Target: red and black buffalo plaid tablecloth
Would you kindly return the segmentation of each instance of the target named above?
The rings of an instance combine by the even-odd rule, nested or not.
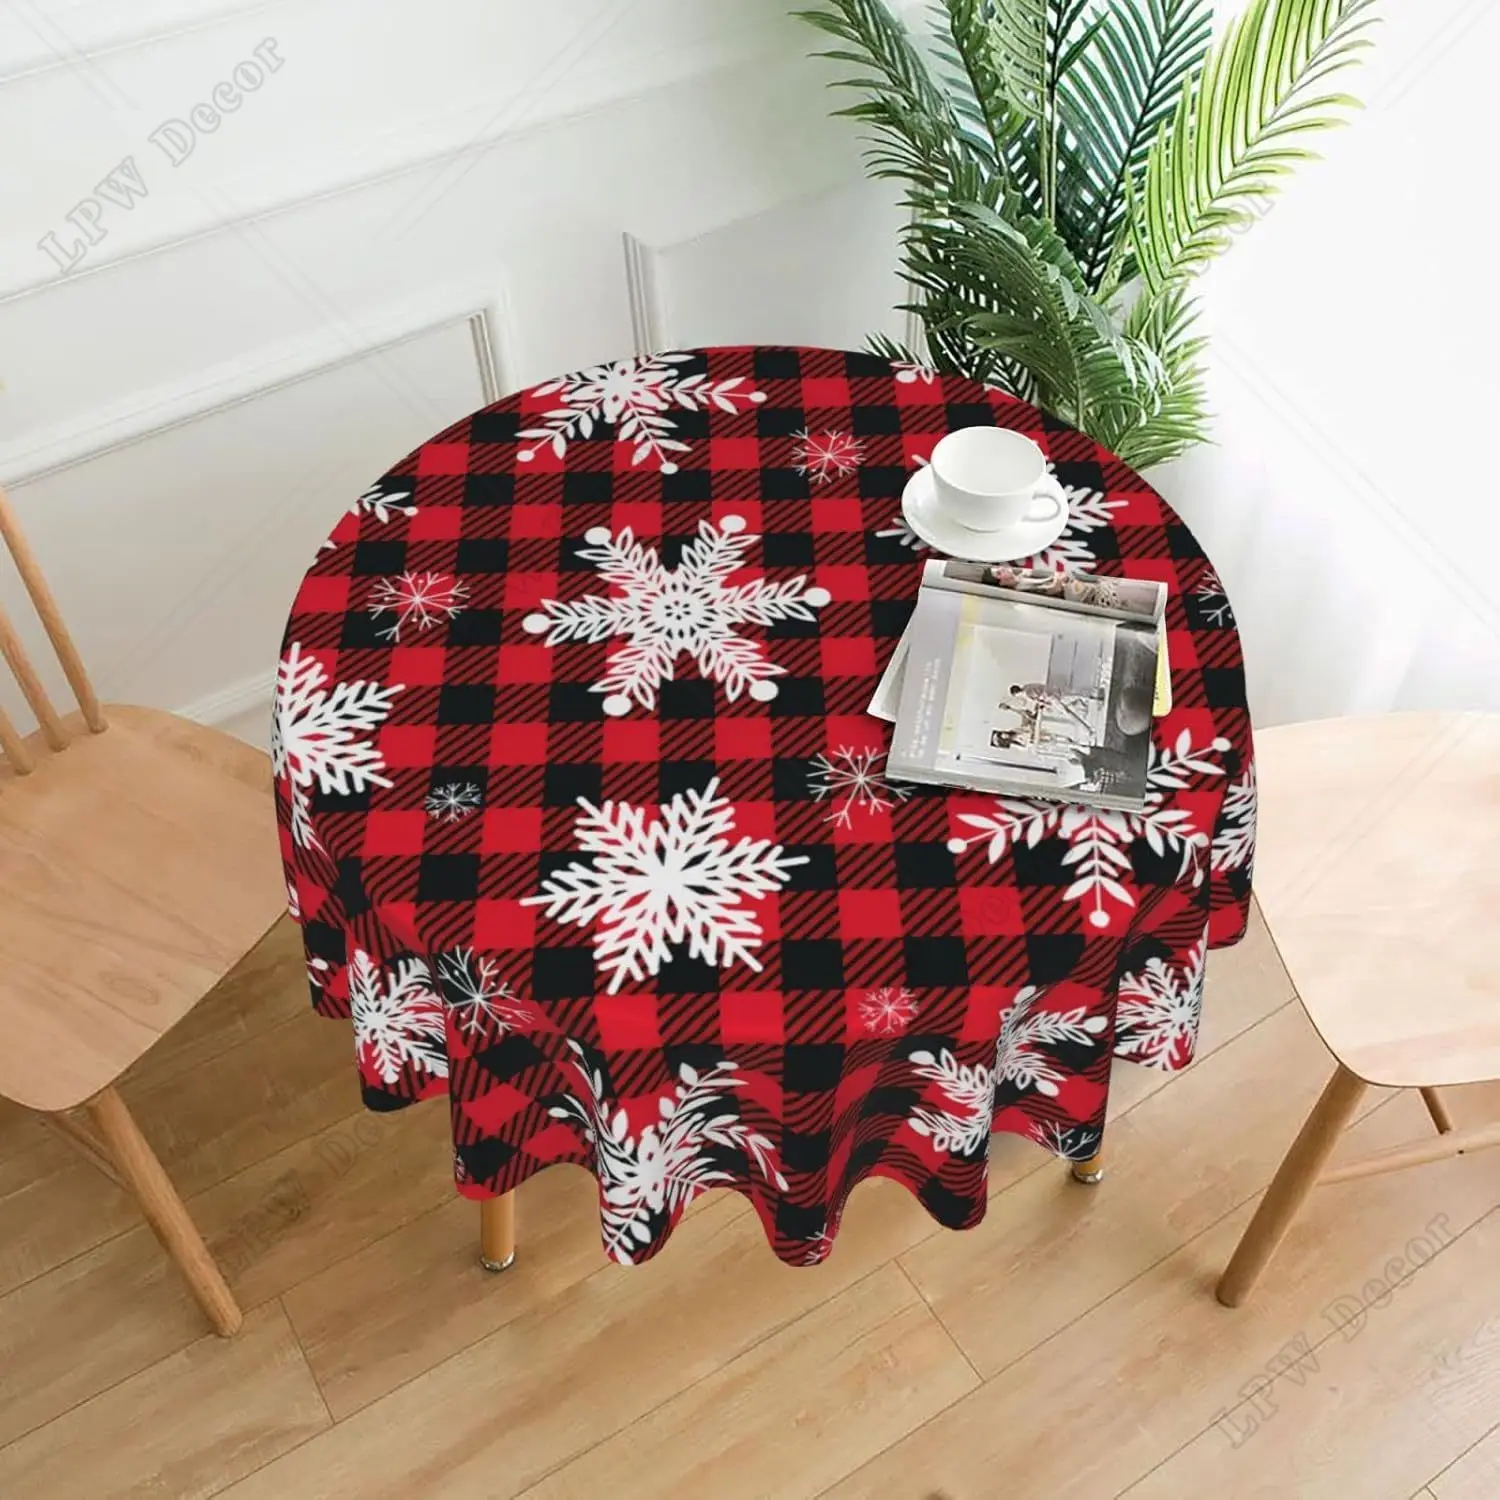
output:
[[[1073,1161],[1098,1153],[1114,1059],[1177,1070],[1194,1054],[1207,948],[1236,941],[1247,919],[1256,787],[1238,636],[1215,573],[1185,526],[1144,482],[1086,437],[995,390],[862,354],[794,348],[724,348],[622,362],[555,379],[468,417],[400,461],[340,521],[297,593],[280,665],[273,754],[292,913],[303,925],[316,1010],[352,1020],[364,1099],[375,1110],[448,1097],[460,1191],[474,1198],[506,1191],[553,1162],[583,1163],[598,1177],[603,1241],[616,1259],[640,1261],[657,1252],[694,1194],[721,1185],[747,1194],[782,1260],[811,1265],[828,1255],[850,1190],[867,1175],[895,1177],[954,1229],[982,1218],[989,1133],[1016,1132]],[[902,485],[946,431],[991,422],[1025,431],[1044,447],[1070,498],[1071,523],[1045,562],[1166,581],[1174,709],[1157,722],[1148,807],[1133,814],[900,786],[882,775],[889,728],[864,711],[914,602],[923,551],[899,519]]]

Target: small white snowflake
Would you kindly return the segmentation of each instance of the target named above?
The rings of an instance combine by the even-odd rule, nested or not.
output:
[[[346,795],[393,784],[382,773],[386,765],[377,747],[365,738],[384,722],[402,685],[383,686],[367,681],[337,683],[330,691],[326,672],[316,658],[303,656],[300,644],[293,642],[278,665],[276,698],[271,737],[271,756],[274,775],[285,780],[291,807],[291,829],[294,840],[304,847],[321,848],[310,823],[310,794],[314,785],[324,794]]]
[[[521,463],[533,462],[539,447],[546,445],[561,459],[571,438],[591,438],[596,426],[613,425],[619,440],[634,444],[633,465],[654,458],[663,474],[677,473],[679,465],[670,455],[688,452],[690,445],[676,437],[672,409],[738,412],[766,400],[765,393],[747,388],[743,376],[711,382],[706,374],[683,375],[677,367],[695,360],[691,354],[667,354],[601,365],[544,383],[533,390],[536,396],[558,395],[561,404],[544,415],[542,425],[522,430],[518,436],[537,445],[517,451]]]
[[[1206,569],[1195,592],[1195,597],[1201,602],[1205,619],[1215,627],[1234,624],[1234,616],[1226,592],[1215,568],[1211,566]]]
[[[581,851],[596,856],[592,863],[573,863],[544,880],[540,895],[524,898],[522,905],[541,905],[552,919],[586,927],[598,921],[593,940],[596,962],[610,975],[609,992],[616,993],[626,978],[638,981],[657,974],[675,947],[685,943],[691,956],[723,968],[740,960],[759,971],[754,951],[763,937],[755,909],[743,902],[774,893],[808,857],[792,856],[768,840],[742,837],[730,843],[736,813],[728,798],[719,797],[717,777],[703,790],[676,795],[649,823],[643,807],[606,801],[600,809],[582,798],[574,832]]]
[[[496,1036],[535,1024],[535,1012],[498,977],[498,963],[493,959],[476,955],[472,950],[465,949],[442,955],[438,961],[438,974],[444,993],[444,999],[458,1029],[471,1036],[483,1033]]]
[[[1037,1049],[1043,1046],[1055,1046],[1062,1043],[1097,1045],[1099,1036],[1109,1025],[1104,1016],[1088,1016],[1082,1006],[1063,1012],[1032,1009],[1044,990],[1033,985],[1021,988],[1004,1018],[997,1046],[996,1069],[997,1084],[1010,1082],[1023,1091],[1028,1089],[1055,1098],[1066,1073],[1049,1057]]]
[[[928,550],[928,545],[912,531],[903,514],[897,514],[888,526],[874,532],[875,537],[895,540],[900,544],[915,551]]]
[[[1131,873],[1130,845],[1140,839],[1159,857],[1169,850],[1180,855],[1180,875],[1190,875],[1195,885],[1202,884],[1209,840],[1188,810],[1167,806],[1172,792],[1185,789],[1193,776],[1221,776],[1222,768],[1205,758],[1207,751],[1193,749],[1191,732],[1185,728],[1169,750],[1152,747],[1145,805],[1141,810],[1121,811],[1029,799],[999,798],[991,814],[960,814],[960,820],[979,832],[949,839],[950,852],[962,853],[975,843],[987,843],[989,862],[996,863],[1017,843],[1035,849],[1045,837],[1059,836],[1070,845],[1061,862],[1074,874],[1062,898],[1090,901],[1089,924],[1101,928],[1111,923],[1110,905],[1124,909],[1134,908],[1135,898],[1124,883]],[[1227,739],[1215,738],[1209,749],[1220,754],[1230,748]]]
[[[383,524],[389,522],[397,514],[409,517],[416,515],[417,507],[408,503],[412,497],[412,491],[387,491],[384,487],[385,481],[378,481],[358,497],[351,508],[351,512],[370,515]]]
[[[794,434],[793,458],[796,472],[805,477],[815,486],[829,483],[854,471],[864,457],[865,445],[846,430],[828,429],[816,435],[804,429]]]
[[[995,1076],[991,1069],[982,1064],[960,1065],[950,1050],[944,1049],[936,1055],[925,1050],[913,1052],[909,1057],[918,1076],[939,1085],[949,1107],[946,1111],[918,1107],[907,1122],[915,1133],[930,1139],[937,1150],[964,1156],[976,1156],[988,1139],[993,1118],[995,1087]]]
[[[432,987],[429,971],[421,960],[413,958],[398,959],[390,971],[383,970],[363,949],[355,948],[349,972],[350,1011],[360,1058],[388,1085],[395,1084],[407,1064],[436,1077],[447,1077],[446,1033],[442,1004]]]
[[[476,784],[464,782],[452,782],[434,787],[424,803],[425,810],[429,816],[437,820],[453,823],[460,821],[478,810],[482,804],[481,790]]]
[[[399,643],[401,629],[410,624],[419,632],[461,613],[468,590],[465,584],[444,573],[407,571],[393,578],[384,577],[377,580],[371,591],[368,612],[374,620],[388,614],[394,617],[388,626],[378,632],[384,639]]]
[[[623,716],[634,704],[646,709],[654,707],[659,684],[673,679],[678,656],[692,654],[702,678],[721,683],[730,702],[746,691],[753,700],[766,703],[778,695],[775,678],[787,670],[768,659],[763,643],[736,634],[743,624],[766,626],[788,619],[807,621],[832,597],[825,588],[807,588],[804,575],[780,582],[759,578],[733,585],[728,580],[743,567],[746,552],[759,537],[745,533],[744,518],[727,514],[717,526],[705,519],[699,525],[697,537],[683,549],[678,568],[666,570],[654,548],[636,541],[629,527],[614,535],[605,527],[590,528],[578,556],[598,566],[602,578],[622,591],[614,596],[589,595],[569,602],[549,600],[521,622],[528,633],[546,636],[546,646],[577,640],[595,642],[624,637],[607,660],[605,675],[589,689],[605,695],[602,709],[611,716]]]
[[[1101,1137],[1099,1131],[1087,1126],[1064,1126],[1056,1122],[1039,1122],[1032,1125],[1029,1134],[1032,1140],[1056,1155],[1073,1162],[1088,1161],[1098,1154]]]
[[[326,984],[327,978],[333,966],[327,960],[320,957],[312,957],[307,960],[306,971],[309,984],[313,989],[322,990]]]
[[[934,384],[939,380],[938,372],[919,363],[904,361],[892,361],[891,366],[895,374],[895,381],[899,384]]]
[[[887,784],[880,768],[885,759],[885,751],[840,747],[831,758],[821,753],[814,758],[809,769],[809,785],[814,800],[830,799],[830,810],[823,820],[850,829],[855,812],[871,812],[889,810],[893,800],[904,801],[911,795],[909,787]]]
[[[708,1187],[733,1181],[733,1175],[710,1153],[713,1148],[743,1156],[782,1192],[788,1182],[775,1164],[771,1142],[751,1128],[730,1108],[730,1092],[742,1086],[735,1063],[725,1060],[703,1073],[686,1064],[680,1065],[674,1091],[658,1100],[658,1120],[633,1133],[625,1110],[611,1103],[603,1074],[589,1064],[583,1046],[569,1040],[584,1087],[584,1100],[570,1094],[548,1111],[554,1118],[576,1122],[596,1154],[595,1171],[602,1190],[601,1227],[606,1249],[615,1260],[626,1262],[652,1239],[654,1221],[672,1217]]]
[[[1149,958],[1141,970],[1122,977],[1119,987],[1116,1052],[1120,1056],[1167,1070],[1179,1068],[1191,1053],[1198,1032],[1202,1003],[1206,939],[1199,939],[1180,968],[1157,957]]]
[[[825,1261],[831,1252],[837,1230],[837,1225],[830,1228],[826,1228],[807,1240],[798,1263],[803,1266],[816,1266]]]
[[[919,1007],[911,991],[905,987],[887,986],[870,991],[859,1004],[859,1016],[866,1032],[871,1035],[893,1036],[905,1031],[918,1014]]]

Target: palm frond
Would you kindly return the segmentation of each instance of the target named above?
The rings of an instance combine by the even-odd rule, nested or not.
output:
[[[1183,91],[1170,122],[1162,122],[1149,153],[1140,192],[1132,197],[1129,219],[1132,248],[1147,289],[1157,290],[1172,278],[1193,274],[1224,249],[1232,232],[1241,229],[1297,163],[1315,155],[1299,142],[1310,132],[1337,126],[1359,102],[1347,94],[1325,91],[1332,75],[1350,65],[1368,45],[1374,0],[1252,0],[1209,53],[1195,87]]]
[[[1075,139],[1073,160],[1065,164],[1063,181],[1075,184],[1080,204],[1073,215],[1089,218],[1082,241],[1074,244],[1086,280],[1092,289],[1132,279],[1135,267],[1125,241],[1128,189],[1140,182],[1153,142],[1187,84],[1201,66],[1211,38],[1213,0],[1145,0],[1141,4],[1111,5],[1099,12],[1060,79],[1063,114]]]
[[[991,0],[992,12],[989,25],[992,52],[1001,84],[1012,107],[1031,120],[1042,120],[1046,107],[1050,81],[1048,63],[1048,0]]]

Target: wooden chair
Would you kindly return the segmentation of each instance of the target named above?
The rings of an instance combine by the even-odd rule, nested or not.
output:
[[[25,739],[0,707],[0,1067],[0,1094],[38,1112],[96,1166],[129,1188],[218,1333],[228,1337],[242,1322],[240,1310],[173,1186],[113,1086],[120,1075],[210,990],[272,925],[285,905],[266,757],[230,737],[151,709],[111,706],[107,721],[68,632],[5,495],[0,490],[0,532],[80,706],[65,718],[55,710],[8,616],[0,608],[0,650],[40,727]]]
[[[1230,1307],[1244,1302],[1313,1185],[1365,1177],[1500,1144],[1500,1123],[1457,1133],[1438,1088],[1500,1079],[1500,952],[1493,936],[1500,903],[1500,716],[1406,714],[1299,724],[1256,734],[1260,810],[1254,885],[1265,919],[1306,1011],[1338,1066],[1285,1158],[1217,1286],[1218,1300]],[[1324,1170],[1368,1085],[1420,1089],[1438,1136]]]

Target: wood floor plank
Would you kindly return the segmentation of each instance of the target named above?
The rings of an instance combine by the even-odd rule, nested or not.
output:
[[[951,1500],[985,1500],[1005,1492],[1057,1500],[1111,1500],[1172,1452],[1219,1422],[1308,1346],[1338,1336],[1340,1311],[1418,1237],[1454,1237],[1492,1211],[1496,1180],[1480,1156],[1321,1190],[1295,1225],[1249,1304],[1233,1312],[1214,1301],[1211,1290],[1252,1211],[1245,1206],[1015,1363],[832,1490],[829,1500],[875,1500],[940,1491]],[[1420,1131],[1425,1113],[1414,1096],[1401,1094],[1350,1130],[1350,1149],[1381,1149]],[[1441,1255],[1414,1273],[1437,1279],[1450,1299],[1483,1317],[1474,1288],[1448,1276]],[[1361,1337],[1378,1342],[1389,1325],[1372,1313]],[[1410,1494],[1436,1467],[1430,1465],[1402,1494]],[[960,1309],[944,1321],[952,1329],[966,1316]],[[1379,1392],[1359,1397],[1378,1407]]]
[[[1325,1340],[1297,1371],[1278,1375],[1254,1403],[1261,1425],[1236,1447],[1221,1428],[1210,1428],[1124,1495],[1130,1500],[1170,1500],[1211,1491],[1218,1500],[1280,1500],[1289,1494],[1316,1500],[1356,1495],[1366,1500],[1402,1500],[1437,1465],[1474,1448],[1500,1413],[1500,1363],[1472,1369],[1466,1385],[1441,1391],[1434,1385],[1434,1366],[1442,1351],[1472,1338],[1476,1324],[1500,1313],[1500,1213],[1498,1209],[1441,1252],[1444,1277],[1416,1273],[1391,1294],[1388,1308],[1371,1310],[1367,1328]],[[1472,1493],[1495,1500],[1500,1469],[1481,1458],[1490,1478]],[[1351,1409],[1348,1392],[1365,1392],[1367,1398]],[[1455,1297],[1454,1282],[1470,1291]],[[1399,1304],[1400,1316],[1384,1316]]]
[[[516,1263],[501,1275],[486,1274],[477,1264],[478,1207],[457,1196],[356,1254],[301,1282],[282,1299],[331,1411],[339,1420],[598,1271],[606,1262],[599,1232],[597,1181],[580,1167],[559,1166],[530,1179],[517,1190],[518,1245]]]
[[[440,1107],[418,1106],[392,1115],[358,1114],[263,1161],[190,1200],[187,1206],[244,1308],[256,1307],[450,1199],[452,1193],[447,1113]],[[0,1440],[12,1439],[183,1348],[203,1334],[202,1316],[177,1273],[145,1226],[141,1224],[0,1298]]]
[[[274,1303],[249,1317],[232,1341],[209,1335],[0,1451],[0,1494],[31,1500],[106,1500],[110,1497],[157,1495],[177,1500],[199,1500],[329,1426],[329,1418],[282,1310]]]
[[[1178,1248],[1264,1187],[1334,1065],[1299,1005],[1285,1007],[1184,1073],[1111,1126],[1106,1136],[1108,1176],[1097,1188],[1080,1187],[1064,1173],[1037,1174],[991,1200],[985,1221],[968,1233],[933,1236],[902,1257],[902,1265],[983,1375],[995,1373]],[[1372,1090],[1366,1108],[1384,1096]]]
[[[233,1488],[233,1500],[283,1500],[290,1495],[317,1495],[322,1500],[403,1500],[434,1485],[446,1500],[497,1500],[518,1494],[553,1469],[719,1370],[757,1343],[876,1270],[926,1231],[932,1222],[911,1195],[888,1181],[864,1183],[851,1199],[833,1255],[817,1268],[789,1268],[770,1255],[759,1220],[741,1197],[719,1193],[675,1231],[668,1252],[641,1267],[609,1267],[523,1315]]]
[[[231,973],[132,1067],[126,1076],[134,1086],[146,1087],[183,1074],[234,1047],[297,1016],[312,1015],[300,929],[288,917],[281,918]]]
[[[1500,1425],[1497,1425],[1435,1478],[1429,1481],[1428,1492],[1432,1500],[1495,1500],[1500,1494]],[[1500,1402],[1494,1401],[1494,1392],[1500,1385],[1500,1375],[1490,1363],[1481,1374],[1466,1372],[1464,1379],[1475,1381],[1471,1391],[1489,1391],[1492,1405],[1491,1415],[1500,1414]],[[1452,1392],[1452,1387],[1440,1380],[1433,1399],[1445,1407]],[[1492,1320],[1493,1326],[1500,1330],[1500,1320]]]
[[[810,1312],[524,1493],[526,1500],[572,1500],[585,1495],[608,1495],[613,1500],[763,1500],[808,1500],[872,1455],[885,1442],[915,1427],[978,1385],[978,1378],[899,1269],[890,1264]]]

